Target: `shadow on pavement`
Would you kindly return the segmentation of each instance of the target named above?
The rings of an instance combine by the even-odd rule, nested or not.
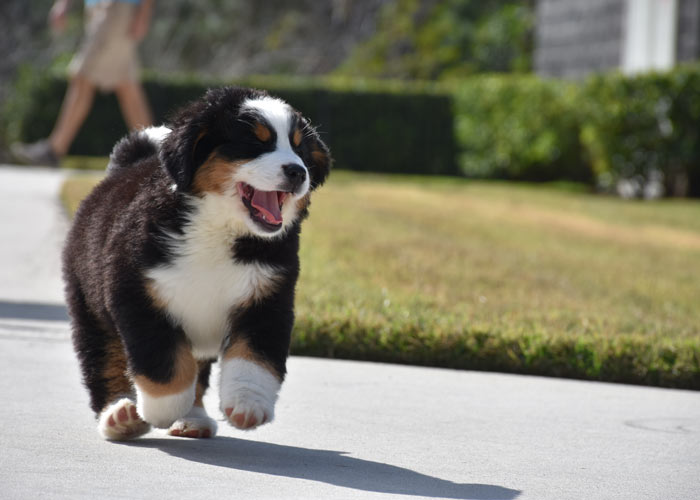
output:
[[[30,303],[25,303],[0,301],[0,318],[24,319],[31,320],[58,321],[69,321],[67,309],[65,305]]]
[[[264,474],[317,481],[347,488],[373,492],[443,498],[485,500],[514,500],[521,492],[517,490],[486,484],[462,484],[444,480],[396,466],[351,457],[342,452],[295,447],[219,436],[211,440],[196,441],[187,439],[143,439],[129,443],[129,446],[156,448],[172,456],[209,465]]]

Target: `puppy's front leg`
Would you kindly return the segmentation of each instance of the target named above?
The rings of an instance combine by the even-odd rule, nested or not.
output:
[[[283,379],[284,373],[264,358],[264,354],[255,351],[248,340],[237,339],[226,348],[221,359],[220,404],[222,412],[227,416],[229,423],[240,429],[249,430],[271,421],[274,417],[274,408]]]
[[[118,288],[110,303],[115,305],[113,312],[116,326],[125,346],[128,360],[129,374],[137,394],[136,410],[142,419],[158,428],[167,428],[175,421],[186,414],[192,408],[195,398],[195,390],[198,368],[189,343],[182,328],[172,323],[168,317],[157,307],[157,303],[144,287],[132,285],[132,281],[124,280]]]
[[[154,375],[142,374],[133,375],[133,379],[137,394],[137,413],[146,421],[159,428],[167,428],[174,422],[189,412],[193,406],[195,399],[195,389],[197,377],[197,364],[189,348],[184,345],[179,345],[175,352],[173,358],[172,368],[166,371],[166,375],[155,380]]]

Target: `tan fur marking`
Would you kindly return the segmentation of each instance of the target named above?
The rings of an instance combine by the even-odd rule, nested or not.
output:
[[[318,163],[325,164],[328,162],[328,157],[323,151],[319,150],[313,150],[311,153],[313,160]]]
[[[246,360],[257,364],[268,371],[281,382],[279,375],[269,362],[264,360],[257,354],[250,349],[248,342],[242,339],[235,339],[225,351],[223,355],[223,360],[229,360],[237,358]]]
[[[102,375],[105,381],[107,396],[107,405],[119,396],[131,393],[133,389],[131,382],[127,376],[127,363],[126,356],[122,342],[117,338],[109,340],[105,348],[105,367]]]
[[[197,388],[195,392],[194,401],[194,406],[196,406],[200,408],[204,408],[204,394],[205,390],[203,386],[197,384]]]
[[[215,193],[222,194],[230,185],[232,175],[239,166],[245,162],[241,161],[233,162],[217,157],[214,153],[198,168],[193,181],[193,191],[198,194]]]
[[[269,128],[257,121],[253,130],[255,134],[261,141],[266,142],[271,139],[271,132]]]
[[[301,130],[298,128],[294,131],[292,139],[295,146],[299,146],[303,138]]]
[[[198,134],[197,138],[196,138],[192,148],[192,152],[194,155],[194,151],[196,148],[201,139],[207,134],[207,130],[203,130]]]
[[[270,295],[275,291],[279,282],[276,274],[269,278],[258,280],[253,289],[253,292],[246,298],[240,302],[239,307],[245,308],[250,306]]]
[[[296,203],[297,209],[298,211],[302,211],[308,207],[310,203],[310,193],[307,193],[304,197],[300,198]]]
[[[155,285],[152,279],[146,279],[145,286],[146,292],[153,302],[153,305],[159,309],[167,309],[167,303],[158,293]]]
[[[279,276],[275,275],[269,279],[259,281],[258,286],[255,287],[255,291],[250,300],[253,303],[257,302],[270,295],[275,291],[278,285]]]
[[[206,364],[211,363],[208,361],[198,361],[198,378],[196,388],[195,399],[194,406],[204,408],[203,397],[205,393],[207,388],[204,384],[200,377],[202,370]]]
[[[189,348],[182,346],[177,354],[174,369],[174,374],[171,380],[164,384],[155,382],[144,376],[134,376],[134,381],[140,389],[153,397],[158,397],[175,394],[179,394],[190,387],[194,381],[197,375],[197,364]]]
[[[202,385],[198,383],[196,387],[196,390],[194,406],[202,408],[204,408],[203,400],[204,392],[205,394],[205,389]]]
[[[223,355],[223,360],[228,360],[234,358],[241,358],[250,361],[256,361],[256,357],[250,348],[247,342],[238,338],[237,340],[233,341],[225,351]]]

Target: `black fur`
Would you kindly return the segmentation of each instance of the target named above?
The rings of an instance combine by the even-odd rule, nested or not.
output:
[[[118,142],[111,153],[108,167],[108,171],[120,167],[137,165],[140,161],[153,157],[158,154],[157,146],[146,136],[142,134],[133,134],[122,139]]]
[[[230,160],[254,158],[274,148],[274,141],[262,142],[254,136],[250,123],[262,118],[239,113],[244,99],[266,96],[262,91],[230,87],[211,90],[200,100],[190,104],[172,119],[171,132],[159,147],[143,133],[137,132],[119,141],[111,155],[108,175],[83,202],[77,213],[64,250],[64,275],[67,301],[72,319],[74,347],[81,363],[84,381],[90,393],[92,409],[98,414],[116,395],[109,388],[127,386],[135,375],[144,376],[155,382],[166,383],[172,379],[176,352],[190,343],[185,331],[159,307],[148,292],[144,278],[145,271],[171,261],[174,257],[167,234],[183,234],[192,208],[188,201],[197,170],[212,152]],[[298,256],[300,224],[307,211],[303,207],[299,220],[280,237],[269,239],[251,235],[236,238],[231,249],[231,259],[243,263],[259,262],[275,266],[279,273],[274,293],[251,305],[232,310],[228,341],[244,338],[253,351],[272,366],[281,379],[284,375],[294,316],[294,291],[299,272]],[[313,189],[325,182],[331,162],[328,150],[311,126],[297,113],[304,135],[303,143],[295,150],[309,169]],[[125,361],[127,369],[115,383],[113,366]],[[209,367],[208,363],[201,369],[200,378],[208,379]]]
[[[187,342],[181,328],[172,324],[162,312],[153,306],[144,289],[143,269],[168,260],[170,252],[162,240],[163,228],[180,232],[188,209],[179,194],[169,192],[168,186],[173,183],[154,156],[149,160],[143,159],[138,168],[114,169],[83,203],[77,213],[64,250],[64,276],[67,302],[72,320],[74,345],[82,366],[84,379],[90,393],[93,411],[99,412],[109,401],[111,394],[105,394],[104,386],[108,381],[104,375],[111,361],[104,353],[107,345],[114,340],[124,345],[129,368],[133,374],[143,374],[155,381],[167,382],[172,376],[174,354],[178,344]]]

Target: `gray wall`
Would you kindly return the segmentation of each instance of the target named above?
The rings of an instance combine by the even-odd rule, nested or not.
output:
[[[543,76],[570,78],[581,78],[591,72],[616,68],[620,65],[623,36],[623,18],[625,10],[625,0],[538,0],[536,11],[535,50],[535,71]]]
[[[592,72],[616,69],[620,67],[625,33],[625,22],[626,0],[538,0],[536,10],[535,49],[534,60],[535,71],[541,76],[577,79],[582,78]],[[678,0],[678,12],[676,50],[676,61],[681,62],[700,60],[700,0]]]
[[[692,61],[700,58],[700,2],[697,0],[679,0],[678,9],[678,35],[676,49],[676,60],[679,62]]]

